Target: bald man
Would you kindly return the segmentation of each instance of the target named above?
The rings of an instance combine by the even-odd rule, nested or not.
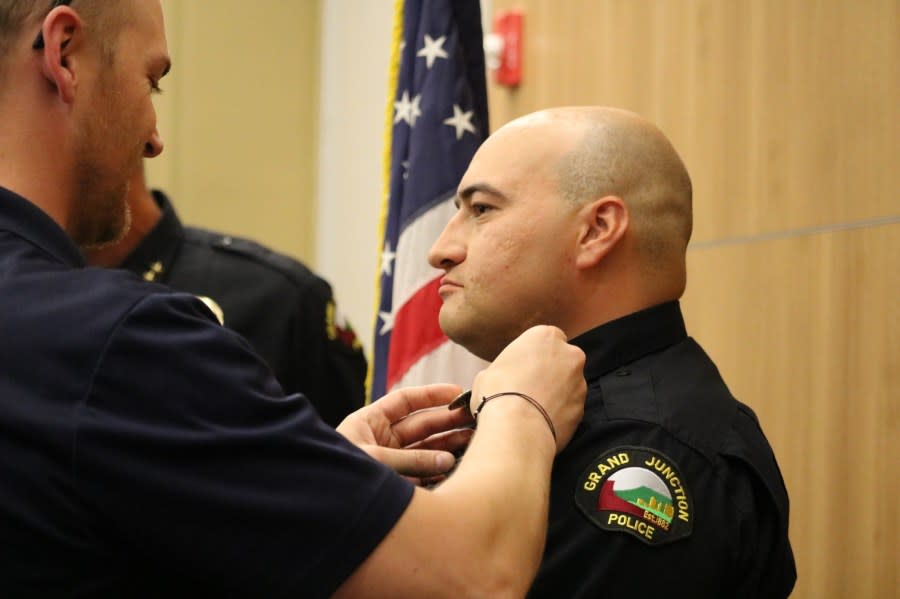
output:
[[[678,301],[686,285],[686,253],[692,226],[690,177],[673,147],[657,128],[636,115],[614,108],[551,109],[515,120],[492,135],[477,152],[457,191],[457,212],[430,251],[430,263],[446,272],[440,284],[440,324],[448,336],[485,360],[493,360],[504,346],[532,324],[553,324],[586,353],[585,375],[589,386],[584,419],[570,445],[554,462],[547,545],[530,597],[619,597],[768,598],[789,596],[797,574],[788,537],[788,497],[776,460],[752,410],[732,397],[712,361],[686,332]]]

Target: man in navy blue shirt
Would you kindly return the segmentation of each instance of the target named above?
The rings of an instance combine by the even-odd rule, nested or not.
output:
[[[285,396],[269,370],[241,336],[220,326],[206,305],[192,295],[145,282],[128,272],[86,268],[79,250],[118,239],[129,223],[124,201],[128,178],[144,159],[162,152],[151,96],[170,66],[159,0],[0,0],[0,540],[0,596],[181,596],[191,594],[326,597],[514,596],[523,594],[536,570],[544,538],[551,463],[573,434],[584,405],[583,355],[554,327],[533,327],[514,341],[474,380],[472,404],[478,406],[477,432],[453,430],[471,421],[465,412],[445,409],[459,388],[441,385],[401,391],[349,415],[335,431],[321,422],[302,395]],[[429,492],[397,474],[434,477],[453,466],[452,453],[471,436],[467,459],[443,485]]]

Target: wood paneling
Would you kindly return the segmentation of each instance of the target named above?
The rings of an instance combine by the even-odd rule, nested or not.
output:
[[[863,219],[898,211],[900,115],[900,3],[895,0],[752,0],[558,0],[494,0],[495,10],[519,6],[526,12],[522,87],[512,90],[490,85],[491,122],[494,128],[519,115],[548,106],[575,104],[604,104],[630,108],[655,122],[669,135],[693,174],[696,194],[695,240],[708,240]]]
[[[703,345],[717,363],[734,394],[756,411],[777,454],[791,499],[791,536],[798,564],[799,576],[794,598],[893,597],[898,588],[897,565],[900,554],[900,520],[892,498],[900,491],[897,457],[900,453],[900,280],[900,224],[883,226],[689,251],[689,285],[683,301],[689,332]]]
[[[548,106],[583,104],[615,105],[631,109],[657,123],[672,139],[691,171],[695,189],[695,232],[689,255],[689,285],[683,302],[690,331],[715,358],[736,396],[756,410],[779,458],[792,500],[791,535],[800,571],[795,598],[899,597],[900,519],[894,505],[900,486],[900,204],[900,2],[892,0],[493,0],[494,11],[520,7],[525,13],[523,84],[514,90],[488,85],[493,129],[517,116]]]

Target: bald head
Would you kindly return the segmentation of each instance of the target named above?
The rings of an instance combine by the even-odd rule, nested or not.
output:
[[[560,195],[569,202],[581,204],[609,195],[621,198],[629,209],[630,228],[645,266],[651,270],[670,270],[674,263],[682,262],[692,229],[692,187],[686,168],[670,142],[657,127],[634,113],[620,109],[603,107],[563,107],[537,112],[511,122],[507,128],[536,127],[564,134],[568,141],[561,150],[555,172]]]
[[[533,113],[509,123],[490,136],[477,151],[460,182],[455,200],[457,210],[429,251],[429,264],[446,272],[439,291],[442,301],[439,324],[448,337],[482,358],[492,359],[505,345],[533,324],[553,324],[572,337],[614,319],[682,296],[686,281],[685,255],[691,227],[691,184],[683,165],[669,142],[655,127],[630,112],[605,108],[562,108]]]

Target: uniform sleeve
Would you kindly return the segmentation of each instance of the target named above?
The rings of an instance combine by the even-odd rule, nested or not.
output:
[[[241,337],[211,322],[212,315],[194,298],[183,294],[158,294],[143,300],[124,318],[112,336],[81,408],[74,449],[74,466],[80,498],[95,511],[98,535],[127,550],[111,559],[124,560],[164,589],[164,580],[188,579],[207,589],[218,589],[234,595],[327,597],[362,562],[401,516],[413,494],[410,484],[364,454],[319,420],[303,396],[284,396],[268,369]]]
[[[772,499],[762,476],[747,458],[705,454],[680,440],[659,425],[635,419],[596,420],[588,413],[576,438],[556,459],[552,480],[548,534],[544,558],[529,597],[585,599],[608,596],[667,596],[712,599],[723,597],[744,599],[788,597],[796,577],[782,509]],[[605,487],[625,501],[653,506],[648,497],[672,501],[671,524],[661,527],[656,523],[652,536],[646,523],[660,520],[602,493]],[[667,495],[647,494],[647,488]]]
[[[292,332],[290,353],[297,358],[289,360],[301,366],[293,377],[287,373],[278,380],[293,380],[287,386],[297,385],[287,391],[300,391],[307,395],[323,420],[335,427],[351,412],[363,406],[365,397],[366,359],[353,330],[338,312],[330,285],[316,276],[310,282],[301,297]]]
[[[789,596],[796,580],[796,567],[788,535],[789,498],[773,452],[763,434],[756,417],[750,409],[744,406],[735,414],[733,432],[722,451],[726,466],[729,494],[739,518],[739,552],[732,577],[735,582],[735,597],[747,598],[764,597],[780,598]]]
[[[786,598],[792,591],[796,577],[794,561],[790,545],[787,541],[786,524],[780,511],[776,507],[766,487],[759,478],[757,472],[746,463],[729,457],[730,478],[732,482],[731,497],[740,504],[736,506],[736,517],[739,521],[738,539],[736,545],[738,552],[731,578],[734,582],[733,596],[737,599],[754,599],[759,597]]]
[[[529,595],[529,599],[663,596],[714,599],[730,595],[722,592],[722,568],[734,558],[729,549],[734,528],[728,514],[715,511],[716,505],[727,501],[710,463],[702,459],[658,426],[646,422],[622,420],[600,424],[590,422],[591,414],[586,414],[584,428],[555,461],[551,490],[548,537],[543,560]],[[613,491],[621,490],[621,484],[610,485],[618,472],[642,483],[658,475],[664,484],[667,472],[661,473],[645,465],[653,457],[663,460],[676,476],[688,499],[685,510],[691,529],[679,528],[676,515],[668,534],[657,524],[652,534],[639,514],[604,506],[601,497],[605,484]],[[672,492],[675,514],[679,512],[677,496]],[[627,483],[627,477],[618,480]]]

